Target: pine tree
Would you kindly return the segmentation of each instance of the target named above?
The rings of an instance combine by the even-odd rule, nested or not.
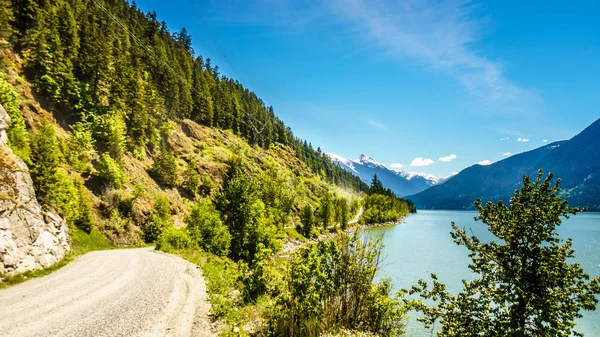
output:
[[[301,217],[301,221],[302,225],[301,230],[303,236],[307,238],[311,238],[314,227],[314,220],[312,207],[310,205],[306,205],[302,210]]]

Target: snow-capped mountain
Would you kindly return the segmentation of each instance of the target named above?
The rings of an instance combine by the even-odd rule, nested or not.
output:
[[[372,158],[364,154],[361,154],[358,158],[352,161],[353,162],[372,167],[377,167],[386,168],[386,166],[376,161]]]
[[[418,172],[395,171],[388,168],[383,164],[378,162],[374,159],[364,154],[353,160],[350,160],[333,153],[325,153],[334,163],[350,172],[354,173],[367,183],[370,183],[374,173],[381,180],[385,187],[390,188],[396,195],[401,196],[417,193],[440,183],[443,179],[430,174]]]
[[[423,191],[429,187],[437,185],[443,182],[447,178],[438,177],[434,175],[422,172],[414,172],[400,171],[396,171],[397,174],[410,181]]]

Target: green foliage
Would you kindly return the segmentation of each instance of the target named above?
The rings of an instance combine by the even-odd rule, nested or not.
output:
[[[4,47],[2,41],[3,40],[8,40],[12,33],[12,28],[9,23],[14,19],[11,3],[10,1],[0,1],[0,49]]]
[[[328,228],[331,224],[333,218],[334,212],[333,197],[330,192],[325,194],[321,199],[319,208],[317,210],[317,217],[318,221],[323,228]]]
[[[218,256],[227,256],[229,253],[229,249],[231,242],[231,236],[227,228],[221,221],[219,212],[215,208],[213,204],[208,199],[202,199],[195,203],[191,210],[190,214],[186,220],[188,231],[195,242],[204,250]]]
[[[120,161],[126,150],[126,146],[127,140],[126,136],[127,132],[127,127],[121,116],[115,112],[111,112],[96,118],[94,122],[95,126],[96,138],[100,141],[102,146],[107,150],[110,156],[118,161]]]
[[[234,260],[243,260],[250,263],[256,254],[258,245],[262,243],[265,248],[276,250],[278,243],[276,238],[277,228],[265,218],[265,205],[258,199],[257,186],[245,173],[243,165],[239,159],[234,158],[230,162],[230,167],[223,183],[222,190],[217,194],[215,203],[216,207],[221,213],[223,221],[231,234],[231,242],[230,257]]]
[[[126,178],[123,172],[120,164],[116,161],[107,153],[103,153],[97,163],[96,168],[96,175],[104,180],[115,188],[119,188],[123,187]]]
[[[28,161],[30,152],[28,135],[26,130],[26,126],[22,116],[17,92],[6,80],[3,74],[0,73],[0,104],[4,107],[10,118],[9,128],[7,133],[9,144],[14,153],[24,160]],[[0,23],[0,35],[2,30],[1,21]],[[0,5],[0,14],[2,10],[2,5]]]
[[[409,215],[409,208],[407,204],[404,200],[391,196],[387,196],[379,194],[374,194],[368,195],[363,199],[363,213],[358,221],[362,224],[371,224],[397,221],[404,216]]]
[[[93,207],[89,198],[87,194],[88,193],[84,186],[82,182],[78,180],[78,202],[77,207],[78,211],[78,215],[74,222],[75,225],[86,233],[90,233],[94,227]]]
[[[310,205],[306,205],[302,210],[301,217],[301,222],[302,226],[300,229],[301,234],[305,237],[309,238],[313,236],[314,224],[314,219],[312,207]]]
[[[178,185],[177,166],[177,160],[172,150],[168,149],[166,145],[163,144],[159,153],[154,159],[154,163],[152,167],[151,172],[162,184],[168,187],[173,187]]]
[[[280,165],[273,161],[266,163],[265,171],[258,177],[259,187],[259,196],[265,205],[267,214],[271,221],[279,227],[283,228],[287,222],[293,206],[295,198],[294,191],[289,173],[281,168]]]
[[[532,184],[528,176],[524,176],[522,189],[517,190],[507,206],[501,201],[496,204],[489,202],[484,206],[478,199],[475,204],[480,214],[475,219],[485,223],[488,229],[498,240],[484,243],[452,222],[452,237],[457,244],[468,248],[472,262],[468,267],[480,277],[470,282],[463,281],[464,289],[457,295],[450,295],[442,284],[433,273],[433,286],[431,290],[423,279],[410,290],[425,299],[436,301],[435,306],[429,306],[422,302],[413,302],[411,306],[425,314],[419,320],[429,327],[439,320],[442,326],[439,336],[564,336],[581,335],[574,331],[575,320],[581,317],[581,310],[595,310],[598,299],[594,296],[600,294],[600,276],[591,280],[578,263],[573,262],[574,252],[571,239],[563,241],[556,230],[564,218],[577,213],[580,209],[568,207],[568,203],[559,196],[559,181],[552,185],[552,173],[544,178],[540,169],[537,179]]]
[[[71,246],[71,252],[75,255],[79,255],[87,253],[91,251],[111,249],[114,248],[111,244],[107,242],[106,238],[99,232],[97,230],[93,230],[89,233],[87,233],[78,228],[69,231],[69,235]]]
[[[362,242],[359,234],[349,236],[343,233],[337,238],[329,242],[321,241],[315,244],[311,244],[297,251],[292,258],[286,277],[285,291],[278,297],[271,321],[269,322],[271,335],[278,336],[319,336],[327,332],[335,332],[341,329],[347,329],[368,332],[383,336],[398,336],[402,331],[405,311],[399,299],[390,296],[391,286],[389,278],[375,285],[374,279],[379,266],[382,249],[381,240]]]
[[[335,209],[334,214],[335,222],[339,225],[342,230],[346,230],[347,228],[349,219],[348,218],[348,214],[349,208],[347,200],[344,198],[336,198],[334,202]]]
[[[156,241],[161,235],[165,229],[172,227],[171,218],[169,210],[169,204],[168,200],[164,197],[159,197],[155,200],[155,204],[153,212],[150,216],[146,224],[144,225],[143,230],[144,241],[147,243],[152,243]]]
[[[376,174],[375,176],[374,174],[371,185],[368,191],[368,195],[363,200],[363,213],[358,221],[362,224],[370,224],[383,223],[397,221],[410,213],[416,212],[416,209],[411,201],[399,198],[389,189],[385,189]]]
[[[383,184],[379,179],[376,174],[374,174],[372,180],[371,184],[368,191],[369,194],[380,194],[384,195],[389,191],[384,188]]]
[[[272,255],[272,251],[260,243],[251,265],[251,270],[246,263],[240,262],[240,268],[241,282],[243,286],[243,290],[244,300],[249,301],[254,301],[267,292],[273,282],[274,275],[273,274],[271,265],[273,262],[271,259]]]
[[[71,130],[69,132],[70,136],[68,144],[67,154],[67,158],[70,164],[76,169],[83,171],[90,171],[92,167],[91,164],[92,159],[96,156],[96,151],[94,147],[95,141],[91,129],[90,123],[77,122],[71,126]]]
[[[33,164],[30,169],[30,171],[34,184],[35,189],[39,198],[44,198],[52,190],[52,186],[56,183],[57,179],[56,174],[60,160],[60,153],[56,136],[54,126],[45,121],[37,131],[33,135],[31,142],[31,159]]]
[[[195,244],[185,228],[166,227],[164,230],[162,230],[156,241],[156,249],[162,250],[177,249],[186,249],[191,248],[195,246]]]

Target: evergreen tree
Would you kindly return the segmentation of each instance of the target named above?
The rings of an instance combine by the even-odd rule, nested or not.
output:
[[[31,159],[33,163],[30,170],[34,185],[38,198],[43,198],[51,192],[52,187],[57,181],[56,173],[61,160],[58,141],[55,134],[54,126],[48,122],[44,122],[40,128],[34,134],[31,140]]]
[[[301,229],[301,233],[304,237],[309,238],[313,235],[312,234],[314,227],[314,220],[312,207],[310,205],[306,205],[302,210],[301,217],[301,221],[302,225]]]
[[[382,183],[377,176],[377,174],[374,174],[371,183],[368,193],[371,194],[385,194],[385,189]]]
[[[564,218],[577,213],[580,209],[569,207],[559,194],[559,181],[552,185],[552,173],[545,178],[540,170],[537,179],[532,184],[528,176],[524,177],[522,189],[516,191],[508,207],[503,202],[482,204],[478,199],[475,204],[480,214],[474,219],[482,221],[498,241],[484,242],[453,223],[451,235],[456,243],[467,248],[472,261],[469,268],[480,277],[470,282],[464,281],[464,291],[456,295],[449,294],[443,284],[432,274],[433,288],[429,289],[426,282],[422,280],[410,290],[425,299],[438,302],[435,306],[429,306],[421,302],[412,303],[413,308],[423,312],[425,317],[418,319],[430,327],[439,320],[442,326],[439,336],[537,336],[544,337],[581,335],[574,331],[575,320],[581,317],[581,310],[595,310],[598,299],[594,296],[600,294],[600,276],[591,280],[578,263],[573,262],[574,252],[571,239],[563,241],[556,230]]]
[[[328,191],[321,199],[320,206],[318,212],[319,221],[322,227],[326,229],[330,226],[333,214],[333,203],[331,194]]]

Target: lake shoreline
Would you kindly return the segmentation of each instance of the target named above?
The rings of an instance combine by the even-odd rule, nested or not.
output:
[[[327,240],[332,239],[338,236],[340,234],[338,232],[332,231],[336,229],[332,227],[328,233],[322,233],[316,238],[307,239],[306,241],[290,240],[283,244],[283,246],[280,257],[286,257],[293,252],[298,249],[310,243],[316,243],[323,240]],[[353,226],[345,230],[344,232],[349,234],[353,233],[357,231],[362,231],[375,228],[386,227],[390,227],[398,225],[404,223],[409,216],[418,213],[410,213],[394,221],[382,223],[365,224],[363,225]]]

